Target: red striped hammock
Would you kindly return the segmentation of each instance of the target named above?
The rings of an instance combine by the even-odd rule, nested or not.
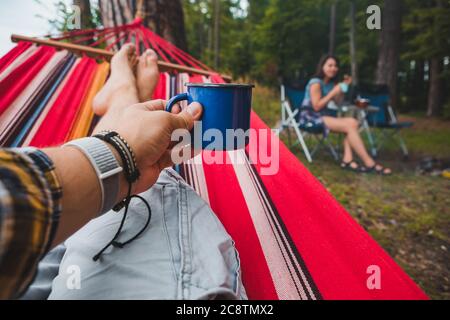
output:
[[[208,151],[180,166],[180,171],[187,181],[210,205],[234,240],[240,255],[243,281],[250,299],[428,299],[424,293],[377,243],[372,239],[275,135],[268,128],[253,111],[250,126],[258,132],[250,137],[250,145],[246,150],[218,153]],[[68,140],[89,134],[89,129],[95,121],[91,108],[92,99],[105,81],[108,71],[108,63],[98,64],[95,60],[86,56],[77,57],[71,53],[44,46],[38,47],[27,42],[21,42],[0,60],[0,144],[4,146],[24,146],[31,145],[40,147],[58,145]],[[116,28],[84,30],[64,34],[54,39],[76,43],[91,41],[91,46],[102,46],[107,49],[116,49],[126,42],[136,43],[139,53],[150,46],[165,61],[210,71],[208,67],[159,37],[137,22]],[[210,77],[183,73],[174,74],[162,73],[154,97],[166,99],[184,90],[183,82],[224,82],[217,74]],[[266,154],[271,155],[271,141],[280,142],[280,169],[275,175],[262,175],[261,171],[268,166],[251,153],[252,146],[262,144],[267,147]],[[230,160],[227,164],[209,164],[202,160],[212,156]],[[373,270],[379,271],[380,288],[372,288]]]

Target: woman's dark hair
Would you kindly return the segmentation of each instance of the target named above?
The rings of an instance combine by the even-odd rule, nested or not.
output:
[[[316,72],[314,76],[315,77],[322,79],[326,78],[325,77],[325,75],[323,71],[323,67],[328,60],[331,59],[335,60],[336,63],[339,69],[340,62],[339,64],[339,60],[336,56],[328,54],[326,54],[321,57],[317,66]],[[339,74],[338,73],[335,77],[330,80],[332,82],[337,82],[337,79]]]

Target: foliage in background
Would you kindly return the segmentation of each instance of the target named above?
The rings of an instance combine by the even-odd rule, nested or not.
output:
[[[330,7],[333,0],[249,0],[245,15],[229,15],[230,11],[236,11],[240,4],[236,1],[222,1],[221,34],[221,70],[232,72],[235,78],[250,76],[262,83],[272,85],[277,84],[280,77],[293,81],[305,81],[315,70],[319,57],[328,51]],[[212,43],[213,8],[211,0],[188,0],[184,1],[188,37],[192,54],[210,63],[213,53],[208,44]],[[366,17],[365,10],[369,4],[379,3],[380,1],[357,0],[357,24],[358,62],[363,77],[372,78],[376,68],[378,31],[367,31],[365,21]],[[349,6],[347,1],[339,1],[338,5],[337,24],[337,54],[341,59],[344,71],[348,72],[350,62],[348,53],[349,43],[348,29],[349,25],[348,16]]]
[[[220,22],[220,71],[233,73],[234,78],[253,79],[263,84],[275,87],[280,80],[301,85],[314,73],[318,59],[323,54],[328,52],[330,16],[330,7],[335,0],[249,0],[244,2],[249,4],[242,13],[236,14],[241,8],[239,1],[221,0]],[[441,7],[437,8],[438,0],[404,0],[401,54],[398,77],[399,101],[397,108],[403,111],[424,111],[427,103],[429,80],[429,60],[436,52],[448,62],[443,67],[442,78],[447,87],[443,90],[449,92],[450,76],[450,37],[450,7],[447,1],[440,0]],[[212,0],[184,0],[184,6],[190,53],[212,66],[214,60],[213,41],[214,10]],[[356,0],[356,53],[360,82],[373,84],[377,65],[380,31],[366,29],[366,8],[370,5],[375,4],[383,8],[384,0]],[[341,59],[342,73],[350,73],[349,36],[349,1],[338,0],[336,20],[336,55]],[[450,95],[446,94],[443,115],[449,113]]]
[[[403,22],[403,50],[401,59],[404,72],[399,79],[401,83],[404,99],[403,110],[413,110],[415,106],[426,103],[429,84],[428,81],[424,81],[423,71],[417,69],[423,68],[425,63],[426,70],[430,68],[430,59],[435,57],[445,62],[440,77],[443,83],[447,87],[443,90],[444,95],[442,99],[447,102],[444,105],[443,112],[444,118],[448,110],[450,103],[450,68],[449,60],[450,52],[450,3],[447,1],[435,0],[405,0],[405,18]],[[425,74],[425,78],[429,79],[429,75]]]
[[[420,58],[425,59],[431,56],[435,56],[444,57],[450,53],[450,6],[437,7],[429,3],[433,1],[413,0],[407,0],[407,7],[409,11],[403,25],[404,32],[406,38],[407,50],[403,57],[409,59]]]
[[[47,20],[50,26],[50,32],[60,33],[73,30],[74,12],[72,5],[67,4],[67,1],[56,1],[54,4],[54,11],[56,12],[56,16],[52,17],[46,17],[41,15],[37,15],[37,17]],[[91,8],[90,16],[89,21],[85,25],[90,28],[93,28],[101,26],[101,19],[100,14],[98,6],[93,5]],[[40,0],[33,0],[46,9],[50,9]]]
[[[244,31],[245,26],[245,20],[242,16],[242,14],[239,0],[220,0],[220,15],[219,19],[220,29],[220,50],[219,55],[220,66],[222,70],[231,70],[237,74],[242,75],[248,71],[245,66],[246,54],[252,51],[248,48],[249,40],[244,38],[251,36]],[[190,54],[192,54],[207,64],[213,67],[214,55],[214,4],[212,0],[185,0],[184,3],[185,22]],[[243,57],[242,60],[237,57]]]
[[[351,0],[182,0],[189,53],[222,72],[232,74],[234,78],[246,81],[253,81],[276,88],[281,81],[302,87],[315,71],[316,65],[321,55],[328,52],[331,8],[332,4],[336,3],[336,13],[335,54],[340,58],[342,74],[350,72],[349,35],[350,23],[349,14]],[[404,112],[426,111],[432,105],[439,109],[436,113],[448,118],[450,113],[450,42],[450,2],[445,0],[403,0],[403,20],[398,78],[398,100],[395,108]],[[383,7],[387,0],[354,0],[356,12],[356,59],[360,83],[374,83],[379,53],[380,30],[367,30],[366,23],[368,16],[366,12],[367,7],[374,4]],[[56,6],[58,13],[56,20],[47,18],[55,31],[67,31],[72,18],[72,11],[67,1],[57,1]],[[101,26],[101,21],[97,1],[91,1],[90,26]],[[430,67],[436,65],[436,58],[440,62],[442,70]],[[216,3],[220,4],[220,14],[216,16]],[[219,24],[219,34],[216,38],[215,27]],[[436,97],[434,101],[429,99]]]

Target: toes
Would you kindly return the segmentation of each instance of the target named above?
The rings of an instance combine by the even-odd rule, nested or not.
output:
[[[132,63],[135,56],[135,46],[132,44],[124,44],[126,45],[122,46],[120,50],[113,56],[112,61],[112,68],[116,65],[120,65],[125,62]]]
[[[147,58],[150,62],[156,62],[158,59],[158,57],[155,51],[151,49],[147,49],[145,53]]]
[[[144,67],[148,67],[153,65],[157,63],[158,57],[154,50],[148,49],[142,54],[142,55],[140,58],[140,62],[142,63]]]
[[[135,46],[132,44],[126,43],[128,44],[123,45],[119,51],[115,54],[115,56],[127,58],[127,59],[131,60],[131,59],[135,53]]]
[[[154,89],[158,83],[159,77],[159,69],[157,63],[158,57],[156,53],[152,50],[148,49],[138,58],[137,75],[137,82],[139,94],[140,101],[144,101],[152,99]]]
[[[125,43],[120,50],[121,51],[125,52],[129,55],[135,55],[136,53],[136,49],[135,45],[130,43]]]

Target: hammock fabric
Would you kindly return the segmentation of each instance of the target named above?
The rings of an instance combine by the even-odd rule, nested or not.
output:
[[[70,78],[44,120],[36,134],[31,142],[31,146],[41,147],[58,145],[64,142],[73,124],[77,111],[81,104],[84,95],[87,91],[97,66],[95,60],[91,58],[83,57],[74,70]]]
[[[13,62],[19,56],[32,45],[29,43],[21,42],[9,52],[4,56],[0,59],[0,72],[1,72]]]
[[[109,65],[107,62],[103,62],[103,63],[99,65],[91,85],[90,84],[89,89],[77,115],[75,122],[68,136],[65,140],[72,140],[87,136],[89,131],[91,122],[93,121],[94,115],[92,108],[92,103],[96,94],[98,93],[106,81],[109,71]]]
[[[373,240],[271,131],[254,111],[251,120],[252,133],[249,146],[244,150],[225,152],[206,151],[177,168],[185,179],[212,208],[235,241],[240,256],[243,281],[250,299],[428,299],[424,293],[377,243]],[[95,120],[91,107],[93,98],[106,80],[109,68],[106,62],[99,64],[93,59],[85,56],[78,58],[70,53],[43,46],[38,48],[31,44],[21,42],[0,60],[0,141],[3,146],[54,146],[71,139],[87,135]],[[67,33],[53,39],[78,43],[90,41],[91,45],[116,50],[126,42],[136,43],[139,51],[152,47],[164,61],[212,71],[206,66],[142,26],[140,21],[122,27],[78,31]],[[184,91],[184,82],[224,82],[219,75],[213,74],[209,77],[183,73],[162,73],[153,97],[165,99]],[[262,173],[271,169],[265,158],[256,155],[275,155],[279,144],[279,170],[270,175]],[[380,288],[370,288],[371,266],[376,266],[380,272]],[[210,163],[212,158],[226,160],[225,164]]]

